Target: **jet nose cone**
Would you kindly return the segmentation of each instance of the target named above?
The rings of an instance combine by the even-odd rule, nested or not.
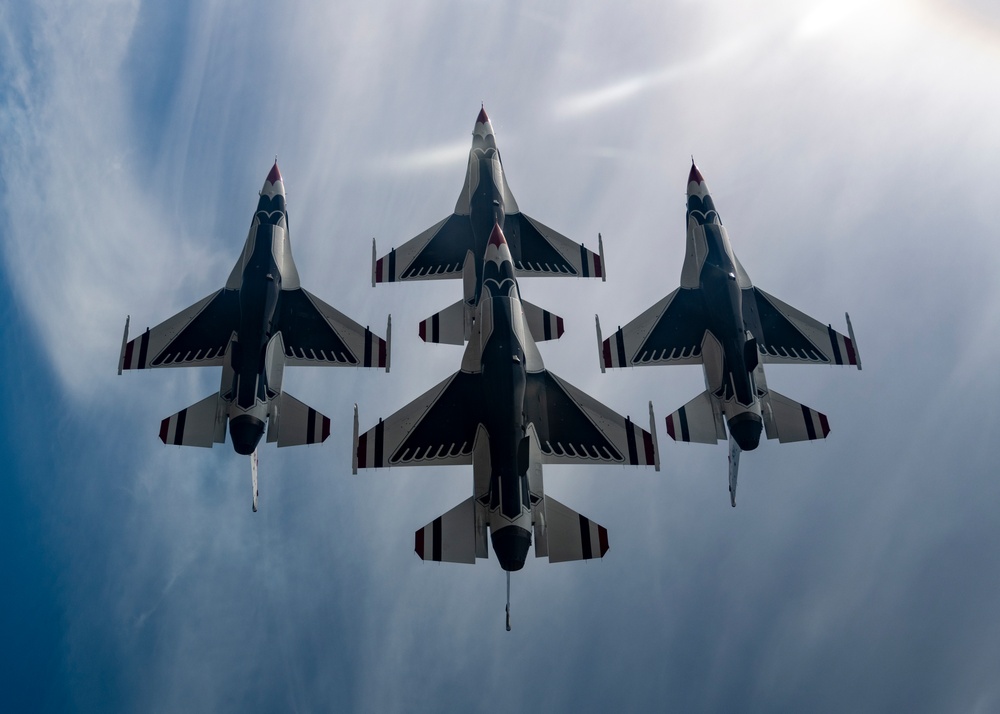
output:
[[[283,180],[278,166],[276,159],[265,181],[260,195],[273,196],[277,194],[284,195],[284,189]]]
[[[248,414],[244,414],[231,419],[229,425],[230,433],[235,451],[242,455],[248,455],[254,452],[264,432],[264,422]]]
[[[491,538],[494,552],[503,570],[508,571],[517,571],[523,568],[531,543],[531,533],[527,530],[518,526],[506,526],[492,533]]]
[[[745,412],[735,416],[728,420],[729,431],[735,441],[742,451],[752,451],[758,447],[763,426],[761,416],[750,412]]]
[[[692,159],[692,164],[689,174],[687,188],[687,194],[689,198],[696,197],[701,200],[710,200],[710,192],[706,183],[700,171]]]
[[[280,172],[278,167],[277,160],[276,159],[269,173],[266,180],[272,184],[282,180]]]
[[[473,150],[479,149],[480,150],[495,149],[496,145],[493,127],[488,116],[482,107],[477,118],[473,133]]]
[[[705,180],[697,167],[693,161],[692,162],[691,168],[689,174],[688,183],[703,184]]]

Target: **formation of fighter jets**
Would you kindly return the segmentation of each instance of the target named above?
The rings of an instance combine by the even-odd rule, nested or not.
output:
[[[530,549],[553,562],[602,558],[609,549],[607,529],[544,493],[542,464],[578,463],[661,467],[651,401],[648,431],[546,370],[536,343],[562,337],[563,319],[522,299],[519,278],[529,276],[606,277],[601,236],[596,253],[521,212],[508,186],[491,122],[482,108],[475,124],[465,183],[451,215],[380,258],[372,245],[372,284],[428,279],[461,278],[462,299],[419,323],[419,336],[426,342],[466,345],[458,371],[362,434],[355,404],[353,470],[402,466],[472,465],[473,487],[470,497],[415,532],[414,549],[422,560],[469,563],[488,556],[488,542],[507,577],[507,626],[510,630],[510,572],[522,569]],[[264,434],[279,447],[323,442],[330,435],[330,419],[281,390],[284,366],[344,366],[390,368],[390,317],[385,340],[301,288],[290,248],[283,181],[276,160],[264,183],[244,248],[224,287],[130,341],[127,317],[118,370],[197,366],[222,366],[220,391],[162,420],[159,435],[164,444],[210,447],[225,442],[227,421],[234,450],[251,458],[254,512],[258,508],[257,447]],[[728,438],[730,449],[729,492],[734,507],[740,452],[756,449],[761,435],[784,442],[825,438],[829,432],[827,416],[767,388],[764,363],[861,364],[849,317],[847,337],[755,287],[734,252],[703,177],[692,161],[687,190],[687,248],[679,288],[604,340],[597,320],[600,369],[669,364],[702,364],[707,390],[666,417],[667,432],[673,440],[712,443]]]

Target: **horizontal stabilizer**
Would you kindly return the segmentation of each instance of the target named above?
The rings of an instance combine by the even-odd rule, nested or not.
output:
[[[204,447],[212,447],[214,443],[225,443],[225,428],[228,416],[225,401],[216,393],[177,413],[162,420],[159,435],[164,444]]]
[[[561,562],[599,558],[603,557],[609,549],[607,529],[546,495],[544,499],[544,529],[536,528],[536,556],[541,557],[547,554],[550,562]]]
[[[560,338],[564,331],[564,323],[563,318],[522,299],[521,303],[527,325],[535,342],[545,341]]]
[[[713,444],[727,438],[726,431],[721,408],[715,399],[707,392],[703,392],[676,411],[666,417],[666,425],[669,436],[676,441],[680,441]]]
[[[269,415],[268,436],[268,443],[278,442],[276,446],[280,447],[321,443],[329,436],[331,423],[329,418],[286,393],[281,393],[271,404]]]
[[[474,498],[470,497],[424,527],[415,532],[415,552],[422,560],[474,564],[477,557],[487,557],[486,544],[486,530],[484,518],[477,518],[477,508],[481,508],[476,502]]]
[[[419,323],[419,336],[424,342],[463,345],[468,338],[471,328],[471,315],[469,309],[463,299],[455,303]]]
[[[764,408],[762,412],[766,433],[769,439],[777,439],[783,443],[826,438],[830,430],[826,415],[788,398],[772,390],[763,401]]]

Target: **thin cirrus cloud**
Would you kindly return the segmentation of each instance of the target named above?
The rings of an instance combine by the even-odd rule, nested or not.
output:
[[[60,437],[18,444],[16,481],[45,523],[44,546],[59,574],[58,591],[25,582],[63,614],[65,625],[49,646],[65,702],[89,710],[266,709],[429,710],[503,702],[522,707],[737,709],[989,709],[1000,695],[985,662],[996,661],[994,505],[998,494],[989,439],[1000,423],[982,406],[1000,385],[991,367],[997,348],[994,163],[996,97],[976,89],[1000,68],[994,48],[968,39],[970,6],[772,2],[729,12],[725,4],[536,9],[513,4],[459,3],[338,9],[208,6],[197,12],[124,4],[39,4],[13,15],[2,35],[3,84],[4,276],[46,365],[22,365],[55,393],[56,404],[15,403],[25,419]],[[609,281],[523,280],[524,297],[567,318],[567,335],[541,348],[548,368],[620,411],[645,418],[648,399],[656,409],[664,471],[546,468],[546,491],[609,528],[612,550],[600,563],[553,565],[535,560],[513,578],[514,632],[503,632],[503,575],[492,559],[471,568],[426,565],[411,555],[413,531],[468,496],[470,475],[460,468],[349,475],[352,408],[358,402],[365,428],[458,369],[461,350],[421,343],[414,324],[457,298],[459,286],[446,282],[369,287],[372,236],[385,251],[444,217],[454,206],[480,101],[494,121],[510,184],[522,210],[592,248],[604,235]],[[249,465],[226,446],[209,451],[164,448],[155,437],[159,419],[219,388],[217,370],[172,370],[115,376],[124,314],[141,330],[220,287],[238,255],[260,184],[276,152],[286,179],[296,260],[306,288],[379,331],[393,312],[393,371],[288,370],[288,390],[331,416],[334,434],[322,447],[261,451],[261,512],[250,514]],[[850,310],[866,370],[769,368],[769,385],[828,414],[833,430],[826,443],[762,447],[743,458],[738,509],[727,505],[725,449],[674,444],[661,429],[664,415],[705,388],[698,369],[639,369],[599,374],[593,320],[622,325],[677,286],[684,249],[684,179],[694,153],[744,265],[761,287],[837,328]]]

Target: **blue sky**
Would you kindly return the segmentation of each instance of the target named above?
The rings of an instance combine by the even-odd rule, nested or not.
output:
[[[1000,705],[1000,626],[995,616],[1000,564],[996,461],[1000,244],[996,239],[1000,97],[991,88],[1000,68],[1000,14],[985,3],[928,0],[599,3],[372,2],[356,8],[325,4],[80,2],[41,1],[0,10],[0,187],[5,470],[0,510],[3,633],[0,709],[16,711],[436,711],[452,709],[835,711],[995,711]],[[649,398],[656,407],[663,471],[549,467],[545,491],[609,528],[611,550],[601,563],[531,562],[512,579],[514,632],[503,631],[504,576],[493,558],[472,567],[424,564],[412,554],[413,531],[469,495],[472,475],[458,468],[350,474],[351,416],[358,402],[363,426],[389,414],[458,368],[460,349],[420,343],[415,323],[458,298],[455,282],[369,287],[371,238],[383,253],[448,215],[457,199],[480,101],[493,121],[511,188],[524,212],[591,247],[604,235],[609,281],[524,280],[524,298],[566,317],[567,334],[541,349],[548,368],[618,410],[644,419]],[[259,189],[276,153],[286,182],[293,249],[304,287],[378,332],[393,313],[393,372],[299,369],[286,372],[286,389],[332,417],[333,434],[323,446],[261,452],[261,512],[251,514],[248,464],[229,449],[165,448],[157,439],[159,420],[219,388],[216,369],[114,374],[125,314],[137,333],[219,288],[238,256]],[[824,443],[763,446],[742,458],[738,509],[728,506],[725,449],[668,442],[662,417],[704,389],[700,369],[679,367],[599,373],[593,324],[622,325],[678,285],[684,248],[684,190],[692,153],[706,178],[741,262],[761,288],[839,329],[851,312],[865,370],[772,366],[768,385],[829,415],[832,432]]]

